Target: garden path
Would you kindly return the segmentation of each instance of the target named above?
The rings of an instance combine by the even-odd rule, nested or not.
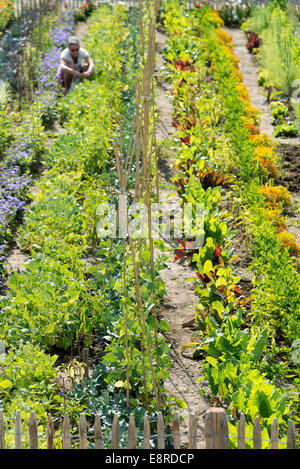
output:
[[[166,318],[170,326],[170,331],[165,334],[167,340],[170,345],[172,364],[171,374],[165,385],[169,395],[183,399],[187,407],[182,413],[184,421],[181,427],[182,432],[188,432],[188,414],[194,414],[197,420],[199,433],[203,434],[204,426],[204,415],[206,410],[210,405],[207,399],[199,393],[199,389],[205,385],[195,381],[203,374],[201,361],[193,359],[189,352],[183,355],[181,353],[182,346],[191,342],[194,313],[193,307],[198,303],[195,295],[193,282],[185,282],[190,278],[195,276],[191,268],[174,261],[173,248],[178,247],[176,242],[171,241],[167,243],[170,249],[167,253],[170,257],[167,263],[167,268],[160,274],[165,282],[166,294],[161,304],[159,313],[161,318]],[[159,119],[156,134],[158,145],[160,180],[160,202],[170,208],[179,202],[177,195],[169,196],[176,193],[176,187],[171,179],[177,172],[172,166],[176,158],[176,154],[173,148],[164,144],[174,132],[172,121],[173,108],[170,95],[171,86],[163,76],[163,51],[166,37],[161,31],[157,31],[157,44],[156,77],[158,85],[158,104]],[[201,438],[198,442],[198,448],[203,447],[203,442]],[[191,323],[191,327],[182,327],[183,323]],[[182,443],[187,443],[185,438]]]
[[[287,220],[287,230],[296,237],[300,244],[300,223],[299,219],[300,207],[300,137],[290,138],[274,138],[270,106],[266,101],[266,96],[262,95],[263,89],[258,84],[258,65],[255,57],[249,53],[246,47],[247,40],[244,32],[238,29],[228,28],[223,28],[231,37],[234,45],[233,52],[239,59],[239,69],[243,76],[243,81],[249,91],[253,105],[261,111],[261,118],[260,129],[274,139],[277,144],[277,151],[280,156],[283,173],[275,184],[279,184],[285,186],[290,192],[293,201],[293,205],[291,213]]]

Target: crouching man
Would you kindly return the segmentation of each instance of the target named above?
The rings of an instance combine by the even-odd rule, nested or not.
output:
[[[80,46],[80,42],[78,38],[71,36],[68,41],[68,46],[61,54],[60,59],[60,63],[58,73],[58,77],[64,89],[65,94],[69,91],[70,87],[74,78],[77,80],[83,78],[87,78],[91,76],[94,72],[95,68],[94,64],[88,52]],[[82,64],[85,60],[86,64]]]

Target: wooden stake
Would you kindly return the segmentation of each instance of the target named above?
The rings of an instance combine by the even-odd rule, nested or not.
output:
[[[165,449],[165,444],[164,425],[164,421],[162,413],[159,410],[158,414],[157,429],[157,435],[158,439],[157,446],[158,449]]]
[[[228,425],[225,410],[221,408],[213,408],[213,407],[206,410],[205,421],[206,448],[207,449],[228,449],[229,447]]]
[[[38,430],[36,414],[33,410],[30,415],[29,426],[29,448],[32,449],[38,449]]]
[[[149,418],[147,414],[145,414],[144,421],[144,436],[143,445],[143,449],[150,449],[150,423]]]
[[[112,448],[115,449],[119,449],[120,441],[120,428],[119,419],[117,414],[115,414],[113,419],[112,428]]]
[[[83,348],[82,353],[82,354],[84,366],[84,378],[88,378],[89,376],[89,350],[87,347]]]
[[[262,447],[262,443],[261,428],[260,423],[258,415],[255,419],[253,430],[253,449],[261,449]]]
[[[272,423],[271,430],[271,449],[278,449],[278,441],[279,431],[278,422],[277,418],[274,418]]]
[[[5,427],[3,412],[3,410],[0,410],[0,449],[4,449],[6,448],[5,435],[6,432]]]
[[[54,449],[54,426],[51,414],[48,415],[47,432],[47,449]]]
[[[16,414],[15,425],[15,448],[18,449],[22,449],[22,427],[21,414],[20,410],[17,410]]]
[[[289,420],[288,430],[287,435],[287,448],[290,449],[295,449],[295,434],[293,424],[291,420]]]
[[[179,416],[178,412],[175,412],[173,420],[173,437],[174,449],[180,449],[180,427]]]
[[[135,449],[137,448],[136,429],[135,422],[133,414],[131,414],[130,417],[128,429],[128,449]]]
[[[65,413],[64,418],[62,425],[62,448],[65,449],[70,449],[71,447],[71,443],[70,424],[69,417],[68,413]]]
[[[188,448],[191,449],[196,449],[197,447],[197,423],[194,415],[190,414],[189,417],[189,441]]]
[[[83,413],[80,414],[79,423],[79,435],[80,449],[87,449],[88,445],[87,438],[87,426],[86,415]]]
[[[95,444],[95,449],[103,449],[103,439],[102,432],[100,415],[96,413],[95,418],[94,426]]]
[[[238,449],[245,449],[245,416],[242,412],[241,414],[238,426]]]

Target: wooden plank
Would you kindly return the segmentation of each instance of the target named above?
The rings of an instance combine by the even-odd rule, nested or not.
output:
[[[279,433],[278,421],[277,418],[274,418],[272,423],[271,430],[271,449],[278,449]]]
[[[115,414],[113,419],[112,428],[112,448],[115,449],[119,449],[120,443],[120,428],[119,419],[117,414]]]
[[[0,410],[0,449],[4,449],[6,448],[5,435],[6,429],[5,431],[5,426],[4,419],[3,410]]]
[[[69,417],[68,413],[65,413],[62,425],[62,448],[65,449],[70,449],[71,447],[71,443],[70,424]]]
[[[47,431],[47,449],[54,449],[54,427],[53,420],[51,414],[48,414]]]
[[[161,411],[159,412],[158,412],[157,431],[157,438],[158,436],[157,443],[157,448],[160,449],[165,449],[165,445],[164,426],[164,421],[163,416]]]
[[[17,410],[16,414],[15,423],[15,448],[18,449],[22,449],[22,427],[21,414],[20,410]]]
[[[211,407],[206,411],[205,420],[205,429],[206,449],[229,449],[229,444],[228,425],[226,413],[224,409]]]
[[[29,449],[38,449],[38,430],[36,413],[33,411],[31,411],[29,422]]]
[[[290,449],[295,449],[295,435],[294,428],[293,424],[291,420],[289,420],[289,422],[287,434],[287,448]]]
[[[193,414],[189,414],[189,430],[188,445],[188,449],[196,449],[197,447],[197,424],[195,416]]]
[[[80,449],[87,449],[88,445],[87,436],[87,426],[86,415],[83,413],[80,414],[79,423],[79,445]]]
[[[238,449],[244,449],[246,448],[245,439],[245,426],[246,420],[245,422],[245,417],[244,413],[241,413],[238,426]]]
[[[128,428],[128,446],[127,444],[128,449],[136,449],[137,447],[136,428],[135,422],[133,414],[130,415],[130,416]]]
[[[103,443],[102,428],[100,416],[101,415],[97,414],[95,416],[94,429],[95,445],[95,449],[103,449]]]
[[[150,423],[149,418],[147,414],[145,414],[144,421],[144,434],[143,445],[143,449],[150,449]]]
[[[89,376],[89,349],[85,347],[86,348],[83,348],[82,354],[84,366],[84,378],[88,378]]]
[[[260,449],[262,448],[262,444],[261,429],[259,418],[260,417],[256,416],[253,429],[253,449]]]
[[[180,449],[180,425],[179,416],[178,412],[175,412],[173,420],[173,439],[174,449]]]

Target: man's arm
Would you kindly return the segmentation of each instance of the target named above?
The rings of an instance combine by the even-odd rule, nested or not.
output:
[[[95,66],[93,60],[89,57],[91,56],[87,56],[85,59],[87,63],[88,67],[87,71],[85,72],[83,72],[83,76],[87,77],[92,75],[93,74],[95,70]]]
[[[83,75],[83,74],[77,71],[74,66],[64,59],[61,59],[60,62],[60,67],[62,71],[63,72],[67,72],[74,76],[75,77],[82,77]]]

